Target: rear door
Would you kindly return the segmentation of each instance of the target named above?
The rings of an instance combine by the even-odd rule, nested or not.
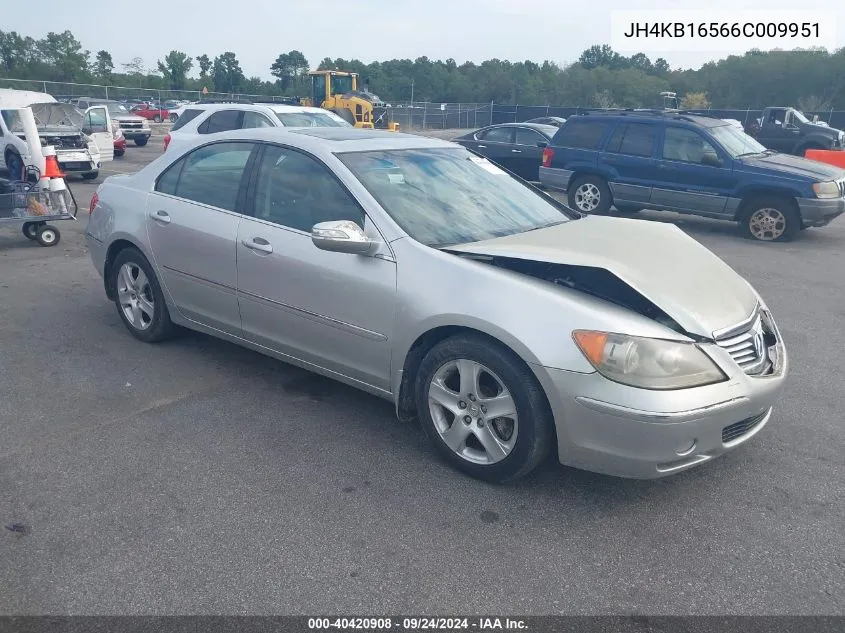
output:
[[[192,151],[169,167],[158,179],[147,203],[147,222],[149,241],[162,284],[170,294],[181,314],[190,320],[229,334],[241,336],[241,321],[236,292],[236,242],[245,192],[242,186],[249,162],[256,145],[249,142],[231,141],[207,144]]]
[[[654,207],[685,213],[718,216],[724,214],[728,197],[735,191],[737,180],[728,157],[697,130],[668,124],[664,130],[660,153],[657,163],[657,176],[653,185],[651,200]],[[721,166],[713,163],[717,159]]]
[[[550,143],[550,139],[534,129],[518,127],[515,133],[514,147],[510,149],[513,157],[514,172],[524,179],[533,182],[539,181],[539,168],[542,161],[543,148]]]
[[[659,127],[655,122],[629,123],[621,120],[612,133],[603,151],[599,152],[598,161],[604,172],[610,175],[608,180],[615,203],[647,206],[650,200],[653,182],[658,178],[657,162],[655,157]]]
[[[114,159],[114,138],[112,127],[111,118],[107,106],[103,105],[95,105],[86,109],[84,115],[83,132],[92,138],[98,149],[101,162],[110,161]]]

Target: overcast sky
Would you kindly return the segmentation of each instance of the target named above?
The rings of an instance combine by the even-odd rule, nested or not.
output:
[[[112,2],[97,6],[59,0],[39,0],[37,14],[25,9],[22,3],[9,0],[0,27],[40,38],[47,32],[70,29],[92,53],[103,48],[111,52],[116,68],[138,55],[150,68],[171,49],[181,50],[193,57],[205,53],[211,57],[225,51],[235,52],[246,75],[270,78],[269,67],[279,53],[295,49],[302,51],[314,68],[325,57],[357,58],[367,62],[397,58],[428,58],[478,62],[491,58],[541,61],[548,59],[561,63],[574,62],[583,50],[594,44],[610,44],[611,12],[615,10],[707,10],[709,16],[730,16],[739,9],[752,10],[764,21],[767,14],[762,8],[792,10],[815,7],[805,13],[807,19],[829,23],[839,2],[832,0],[765,0],[640,0],[594,0],[590,2],[568,2],[557,0],[167,0],[136,2]],[[672,67],[694,67],[732,53],[743,53],[747,46],[723,43],[721,51],[658,51],[642,48],[652,58],[665,57]],[[837,29],[837,46],[845,45],[842,31]]]

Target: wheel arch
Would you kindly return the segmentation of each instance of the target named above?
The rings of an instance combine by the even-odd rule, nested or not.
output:
[[[113,264],[119,253],[129,248],[133,248],[141,253],[154,269],[152,261],[148,253],[136,242],[126,237],[119,237],[111,242],[107,250],[103,268],[103,281],[106,294],[110,300],[115,301],[117,297],[115,296],[112,282],[114,278]]]
[[[416,380],[423,358],[433,347],[442,341],[460,334],[476,335],[502,347],[517,356],[525,365],[535,379],[542,392],[548,406],[550,406],[549,399],[542,382],[531,366],[540,363],[535,355],[517,340],[503,332],[497,332],[498,328],[477,324],[458,325],[448,324],[439,324],[430,327],[416,337],[405,352],[401,372],[394,390],[394,397],[397,417],[402,420],[410,420],[416,418],[416,409],[413,386]]]
[[[784,187],[764,187],[751,187],[744,189],[739,192],[740,202],[734,215],[734,221],[741,221],[749,211],[751,204],[756,200],[761,198],[772,197],[784,199],[797,207],[797,198],[803,197],[799,193],[794,190]]]

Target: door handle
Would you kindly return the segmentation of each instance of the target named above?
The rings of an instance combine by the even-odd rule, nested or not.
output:
[[[273,248],[265,239],[258,237],[248,240],[242,240],[241,244],[245,247],[255,251],[268,254],[273,252]]]
[[[478,148],[485,148],[488,146],[484,145],[477,145]]]
[[[159,210],[155,212],[150,214],[152,218],[156,221],[164,224],[168,224],[171,222],[171,218],[167,212],[162,210]]]
[[[515,149],[511,149],[512,153],[522,153],[522,150]]]

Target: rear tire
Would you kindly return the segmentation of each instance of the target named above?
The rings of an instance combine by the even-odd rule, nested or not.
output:
[[[740,222],[743,235],[747,238],[765,242],[784,242],[792,240],[802,227],[801,216],[794,201],[777,197],[761,197],[749,201],[745,207]]]
[[[156,115],[153,117],[153,121],[156,123],[160,123],[162,122],[162,118],[160,115]]]
[[[576,178],[568,187],[568,202],[570,207],[582,213],[596,215],[607,215],[612,204],[612,195],[605,180],[600,177],[592,175],[584,175]]]
[[[125,326],[134,337],[145,342],[154,343],[169,339],[175,331],[160,285],[150,264],[141,252],[131,247],[123,250],[115,257],[110,273],[110,281],[118,313]]]
[[[174,114],[170,114],[169,116],[169,120],[174,123],[177,121],[178,117],[178,115]]]
[[[38,231],[39,228],[45,224],[44,222],[25,222],[22,227],[22,232],[24,236],[28,239],[32,240],[36,240]]]
[[[415,382],[415,400],[418,416],[427,436],[444,459],[457,469],[475,478],[494,483],[513,482],[525,476],[540,464],[549,453],[554,439],[553,418],[543,390],[526,364],[509,349],[480,335],[461,334],[437,343],[423,358]],[[500,409],[494,418],[493,406]]]
[[[134,139],[134,141],[135,145],[141,147],[145,146],[148,142],[148,138],[144,137],[146,138],[138,138]]]
[[[100,172],[96,171],[92,171],[90,172],[85,172],[81,174],[82,178],[85,180],[93,180],[97,178]]]

